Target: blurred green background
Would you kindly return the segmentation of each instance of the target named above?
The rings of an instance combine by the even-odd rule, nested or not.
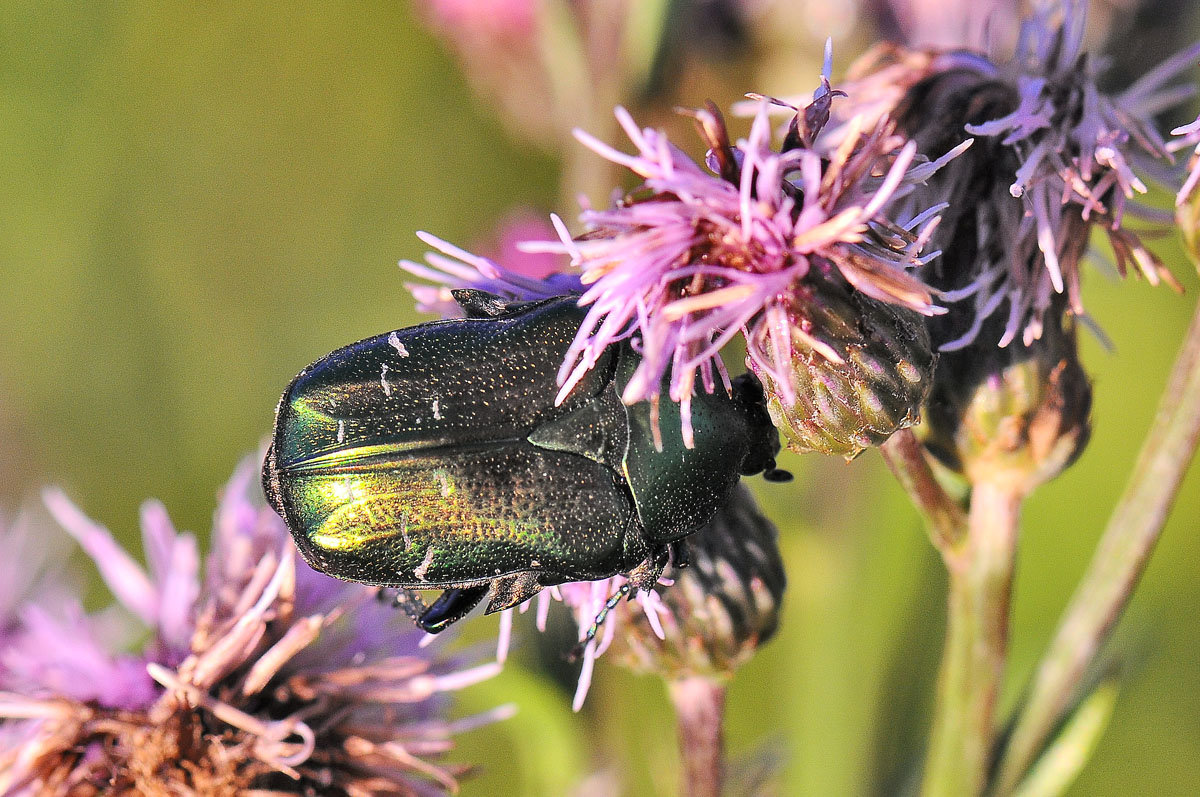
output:
[[[206,531],[216,491],[241,457],[257,448],[268,432],[279,391],[301,366],[341,344],[418,320],[394,262],[422,255],[417,228],[468,245],[487,238],[495,221],[515,206],[557,209],[560,162],[546,151],[516,141],[464,82],[452,56],[403,3],[8,2],[0,8],[0,498],[10,508],[30,499],[42,483],[57,483],[135,549],[137,506],[149,495],[162,498],[181,527]],[[781,632],[739,675],[730,692],[727,738],[732,756],[778,755],[783,795],[851,795],[893,792],[920,758],[941,638],[944,580],[917,518],[873,452],[852,463],[787,458],[798,479],[788,486],[754,484],[768,514],[779,520],[790,583]],[[1158,247],[1186,284],[1186,296],[1089,273],[1087,302],[1117,346],[1109,353],[1085,336],[1084,357],[1095,381],[1094,438],[1079,464],[1028,503],[1016,595],[1009,706],[1036,661],[1124,483],[1200,287],[1173,238]],[[1111,727],[1072,795],[1193,795],[1200,790],[1200,477],[1195,468],[1110,654],[1126,675]],[[464,795],[564,795],[594,771],[615,771],[629,794],[673,793],[677,767],[672,716],[661,684],[602,662],[585,710],[572,716],[568,687],[538,666],[535,645],[527,643],[504,675],[465,694],[462,711],[516,701],[518,718],[463,736],[457,758],[483,767]],[[707,68],[678,89],[680,102],[730,104],[742,90],[781,88],[705,81]],[[495,618],[470,621],[477,639],[494,633]]]

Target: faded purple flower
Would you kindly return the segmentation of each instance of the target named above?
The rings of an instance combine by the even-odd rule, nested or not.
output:
[[[535,25],[537,4],[532,0],[424,0],[421,4],[425,6],[434,25],[448,35],[456,38],[469,37],[473,40],[485,37],[506,38],[527,36],[532,33]]]
[[[1073,204],[1086,221],[1094,214],[1119,234],[1127,199],[1148,190],[1133,168],[1151,158],[1169,158],[1166,146],[1153,124],[1153,114],[1195,93],[1192,86],[1166,86],[1183,71],[1196,63],[1200,45],[1174,56],[1114,98],[1101,93],[1096,85],[1099,69],[1082,49],[1086,7],[1084,0],[1065,3],[1060,13],[1047,5],[1024,24],[1013,60],[1001,66],[1001,74],[1016,86],[1019,106],[1009,115],[965,129],[974,136],[1000,136],[1003,144],[1016,150],[1021,163],[1009,191],[1023,199],[1026,211],[1032,218],[1048,277],[1056,292],[1064,292],[1064,279],[1057,256],[1065,244],[1060,238],[1062,207]],[[1129,255],[1152,283],[1170,274],[1130,236],[1113,235],[1122,268]]]
[[[123,611],[151,633],[139,653],[125,653],[130,627],[114,609],[88,616],[74,602],[27,604],[0,664],[0,794],[21,794],[98,788],[110,794],[198,792],[232,794],[258,788],[273,792],[360,795],[437,794],[453,791],[462,768],[435,761],[452,748],[451,733],[507,715],[507,707],[453,724],[442,719],[439,695],[496,674],[498,663],[465,669],[432,661],[417,648],[420,635],[367,587],[336,582],[298,561],[283,522],[256,498],[256,461],[247,460],[226,487],[216,513],[211,551],[202,576],[194,536],[176,531],[160,503],[148,502],[142,509],[142,529],[148,567],[143,568],[59,491],[47,491],[45,500],[53,515],[92,557]]]
[[[1191,147],[1194,148],[1189,160],[1188,174],[1176,195],[1176,206],[1181,205],[1189,199],[1196,187],[1200,182],[1200,116],[1194,121],[1187,125],[1178,127],[1172,130],[1171,135],[1178,137],[1167,144],[1167,150],[1174,152]]]
[[[976,53],[874,53],[872,64],[843,87],[854,96],[860,93],[881,99],[867,109],[870,113],[893,112],[902,129],[932,155],[972,135],[979,139],[973,157],[961,158],[914,198],[920,203],[941,200],[952,204],[933,242],[948,253],[950,239],[969,234],[978,239],[971,247],[971,274],[945,274],[945,260],[921,274],[944,292],[948,301],[971,299],[972,320],[937,341],[947,351],[973,343],[987,320],[1007,305],[1007,315],[996,338],[1002,347],[1018,339],[1028,344],[1040,336],[1055,295],[1064,294],[1068,311],[1085,317],[1078,265],[1092,225],[1105,229],[1121,273],[1132,270],[1152,283],[1179,284],[1126,221],[1127,213],[1163,223],[1166,217],[1131,202],[1147,190],[1147,179],[1178,187],[1178,178],[1166,165],[1172,149],[1197,143],[1183,127],[1183,140],[1168,145],[1154,127],[1154,115],[1191,97],[1196,87],[1176,80],[1200,58],[1200,44],[1175,55],[1116,95],[1097,88],[1105,63],[1082,50],[1087,3],[1073,0],[1063,4],[1042,4],[1022,26],[1014,55],[1008,59],[988,58]],[[1003,180],[1003,193],[982,186]]]

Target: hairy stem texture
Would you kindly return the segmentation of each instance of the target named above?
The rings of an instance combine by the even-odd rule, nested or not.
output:
[[[927,797],[964,797],[981,794],[985,785],[996,733],[995,706],[1003,680],[1008,644],[1008,624],[1021,495],[1008,488],[980,482],[972,491],[967,536],[960,551],[948,560],[949,596],[946,639],[938,682],[933,727],[926,764],[923,794]]]
[[[704,677],[694,676],[677,680],[670,684],[670,693],[677,714],[681,756],[683,767],[680,794],[692,797],[720,797],[724,771],[723,734],[722,730],[726,689],[724,685]]]

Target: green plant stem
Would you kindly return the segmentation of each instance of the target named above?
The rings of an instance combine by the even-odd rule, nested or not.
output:
[[[1158,539],[1200,438],[1200,310],[1198,306],[1151,428],[1125,490],[1114,511],[1089,566],[1059,624],[1058,629],[1038,669],[1027,701],[1018,717],[999,770],[996,794],[1010,794],[1035,760],[1073,698],[1077,685],[1124,609]]]
[[[945,646],[938,681],[933,727],[926,764],[923,793],[927,797],[964,797],[983,793],[995,736],[995,705],[1002,683],[1007,653],[1010,599],[1022,494],[1008,487],[981,482],[973,487],[968,518],[968,532],[959,552],[947,559],[949,579],[948,619]]]
[[[881,453],[892,472],[926,519],[932,543],[948,562],[954,557],[956,548],[965,536],[967,525],[967,518],[960,504],[946,493],[938,482],[925,456],[923,448],[911,429],[904,429],[893,434],[881,447]]]
[[[719,797],[724,774],[723,733],[722,729],[726,688],[723,684],[704,677],[694,676],[672,681],[668,687],[677,715],[683,772],[680,787],[680,794],[692,797]]]
[[[1066,792],[1086,764],[1109,722],[1117,697],[1116,682],[1108,682],[1100,685],[1075,711],[1051,745],[1016,789],[1013,797],[1058,797]]]

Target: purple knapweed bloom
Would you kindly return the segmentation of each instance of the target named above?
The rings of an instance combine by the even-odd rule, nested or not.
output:
[[[1132,267],[1154,285],[1162,281],[1179,288],[1172,275],[1122,222],[1129,200],[1148,189],[1138,174],[1160,173],[1149,161],[1171,157],[1153,123],[1154,114],[1194,94],[1194,86],[1168,86],[1171,81],[1197,61],[1200,46],[1194,46],[1168,60],[1116,96],[1105,95],[1096,84],[1102,66],[1082,49],[1087,2],[1074,0],[1057,9],[1047,5],[1023,24],[1014,58],[999,67],[999,75],[1016,87],[1018,106],[1009,115],[965,128],[971,135],[999,137],[1003,145],[1012,147],[1020,162],[1009,191],[1021,200],[1026,214],[1020,234],[1035,236],[1044,268],[1010,300],[1010,324],[1003,342],[1015,337],[1017,318],[1032,312],[1034,321],[1023,329],[1027,340],[1037,336],[1048,289],[1068,295],[1074,314],[1085,315],[1076,270],[1060,264],[1060,253],[1070,248],[1064,233],[1076,231],[1064,222],[1064,216],[1077,212],[1085,222],[1095,221],[1105,226],[1122,274]]]
[[[945,352],[972,344],[989,318],[1008,306],[996,342],[1005,347],[1017,339],[1028,345],[1041,336],[1051,306],[1085,317],[1078,264],[1092,225],[1105,229],[1121,275],[1133,270],[1153,284],[1163,282],[1178,289],[1176,280],[1127,223],[1127,215],[1162,223],[1168,218],[1132,201],[1148,191],[1147,180],[1179,188],[1179,175],[1168,167],[1172,150],[1200,142],[1192,126],[1175,131],[1184,138],[1169,144],[1155,128],[1154,116],[1195,94],[1195,86],[1177,79],[1200,58],[1200,44],[1173,56],[1120,92],[1109,95],[1097,86],[1106,64],[1083,49],[1086,1],[1074,0],[1060,4],[1041,3],[1022,25],[1013,56],[1006,59],[965,51],[916,53],[900,49],[873,53],[873,62],[842,87],[852,94],[880,98],[868,111],[895,113],[902,130],[935,155],[941,145],[971,136],[979,139],[974,161],[966,157],[943,172],[929,190],[914,195],[918,202],[938,200],[988,206],[951,208],[933,243],[948,251],[948,238],[965,233],[952,218],[978,218],[977,250],[971,274],[936,275],[944,262],[923,273],[927,281],[948,292],[947,301],[971,300],[973,320],[939,343]],[[988,196],[980,184],[1004,180],[1004,195]],[[1200,177],[1187,181],[1188,191]]]
[[[834,93],[826,74],[807,108],[797,110],[780,151],[771,148],[770,100],[761,100],[748,138],[731,145],[719,112],[711,107],[693,113],[709,148],[704,168],[690,159],[658,131],[638,128],[628,113],[618,108],[617,118],[638,151],[628,156],[579,131],[580,140],[599,154],[630,169],[644,180],[639,187],[608,209],[583,211],[584,234],[572,239],[560,225],[561,250],[569,253],[588,287],[579,301],[590,310],[560,372],[561,396],[565,396],[610,344],[627,339],[643,358],[621,397],[628,403],[656,399],[665,376],[670,370],[669,397],[683,406],[685,441],[690,441],[688,406],[697,382],[710,392],[726,377],[718,352],[739,333],[746,337],[748,359],[756,371],[769,375],[786,407],[797,399],[791,364],[794,339],[836,363],[842,358],[826,341],[811,309],[821,281],[835,280],[872,299],[926,314],[940,313],[930,289],[909,271],[933,256],[920,251],[936,223],[937,206],[896,217],[888,216],[889,207],[957,154],[957,150],[936,163],[927,162],[883,119],[871,127],[853,126],[834,152],[820,153],[813,145],[828,120]]]
[[[821,303],[819,285],[832,280],[868,298],[926,315],[941,313],[930,289],[911,272],[938,254],[921,251],[936,226],[939,204],[890,216],[887,210],[969,146],[965,143],[932,163],[918,154],[886,117],[853,120],[840,131],[840,143],[830,152],[815,148],[836,96],[828,81],[831,57],[827,48],[824,76],[805,109],[790,108],[794,118],[780,150],[773,150],[769,111],[776,102],[762,97],[748,138],[731,143],[720,113],[714,106],[691,112],[709,149],[703,167],[689,158],[657,130],[639,129],[623,107],[616,116],[638,152],[625,155],[579,130],[575,135],[598,154],[635,172],[644,182],[606,210],[583,210],[584,233],[573,238],[556,216],[559,244],[526,243],[524,252],[565,252],[579,272],[532,279],[425,234],[420,237],[441,252],[427,255],[428,266],[404,261],[402,269],[448,288],[475,287],[510,297],[529,299],[581,291],[580,304],[590,309],[559,373],[560,403],[612,343],[628,340],[642,358],[622,394],[624,402],[656,401],[669,370],[669,398],[682,406],[684,444],[691,446],[690,400],[698,382],[706,392],[730,387],[718,352],[739,333],[746,337],[749,364],[775,386],[784,405],[791,408],[797,397],[792,357],[796,342],[834,363],[843,362],[838,345],[827,340],[813,308]],[[411,285],[422,309],[453,313],[446,288]]]
[[[367,587],[342,583],[315,572],[296,557],[287,529],[257,497],[257,461],[247,460],[226,487],[216,512],[211,551],[202,568],[194,536],[176,531],[161,504],[149,501],[142,510],[142,532],[148,567],[141,566],[58,490],[47,490],[44,501],[56,519],[92,557],[118,603],[99,614],[87,615],[75,601],[27,603],[0,658],[0,793],[18,795],[103,790],[105,794],[240,793],[256,789],[277,793],[352,795],[441,794],[454,791],[463,768],[436,761],[452,748],[452,733],[507,715],[508,707],[453,723],[442,718],[442,694],[496,674],[498,663],[463,669],[453,663],[433,661],[417,648],[420,635]],[[138,652],[126,652],[133,632],[146,640]]]

